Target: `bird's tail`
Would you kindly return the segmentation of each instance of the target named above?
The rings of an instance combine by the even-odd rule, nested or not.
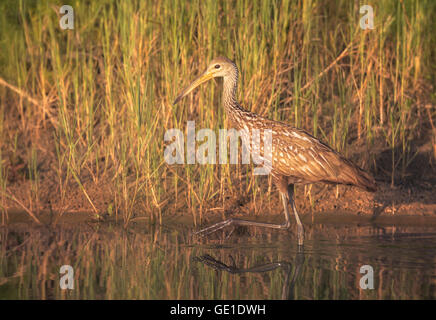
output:
[[[376,182],[374,178],[359,167],[347,160],[343,159],[348,165],[342,167],[338,177],[338,182],[345,184],[353,185],[361,188],[371,192],[375,192],[377,190],[377,186]]]

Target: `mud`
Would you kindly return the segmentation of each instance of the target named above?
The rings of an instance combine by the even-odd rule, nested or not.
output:
[[[417,154],[402,178],[398,173],[392,186],[390,152],[375,146],[372,150],[377,156],[377,170],[373,173],[378,183],[378,191],[373,194],[351,186],[316,184],[309,186],[297,186],[295,194],[297,209],[304,220],[306,216],[340,215],[365,216],[374,220],[387,216],[407,216],[436,217],[436,170],[428,138],[422,145],[430,147]],[[80,177],[83,189],[75,181],[69,181],[60,186],[60,181],[65,181],[65,172],[58,172],[56,159],[49,133],[42,131],[38,137],[39,145],[38,170],[39,174],[38,197],[32,196],[32,181],[28,175],[28,164],[25,160],[26,145],[22,145],[15,159],[6,158],[5,167],[9,173],[6,190],[7,194],[1,205],[10,220],[18,212],[29,210],[38,216],[48,212],[54,217],[66,214],[81,214],[86,213],[93,219],[99,219],[106,216],[113,219],[115,214],[114,199],[117,193],[113,177],[108,174],[98,176],[90,169],[84,169]],[[273,186],[268,194],[268,180],[260,177],[259,185],[262,190],[261,196],[254,197],[252,192],[245,194],[242,191],[235,195],[229,195],[224,201],[218,197],[207,202],[195,218],[192,211],[186,207],[185,195],[179,195],[182,201],[176,202],[170,197],[162,206],[159,215],[164,218],[184,217],[191,225],[202,224],[234,216],[242,216],[252,218],[259,216],[282,215],[283,208],[278,193]],[[137,204],[133,207],[134,219],[149,221],[151,205],[139,198]],[[360,163],[359,159],[365,159],[367,153],[366,149],[355,144],[352,148],[352,161]],[[117,213],[120,218],[123,214],[121,208]],[[86,190],[88,197],[84,193],[82,189]],[[245,185],[240,190],[247,189]]]

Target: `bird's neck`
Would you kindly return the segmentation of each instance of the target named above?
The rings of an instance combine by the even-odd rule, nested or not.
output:
[[[237,101],[236,96],[237,92],[238,72],[236,68],[235,68],[234,72],[227,76],[223,77],[223,102],[227,116],[231,122],[233,126],[234,126],[238,129],[241,125],[240,119],[243,113],[248,112],[242,108]]]

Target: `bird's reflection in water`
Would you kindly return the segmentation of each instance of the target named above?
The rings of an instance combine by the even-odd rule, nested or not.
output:
[[[247,268],[238,268],[232,256],[230,254],[231,264],[233,265],[228,265],[218,260],[207,254],[198,257],[194,257],[194,261],[200,262],[218,271],[224,271],[232,274],[255,273],[269,272],[281,267],[285,273],[285,278],[283,285],[281,299],[284,300],[293,300],[294,286],[301,272],[305,259],[304,251],[300,250],[296,254],[294,266],[292,263],[286,261],[274,262],[254,266]]]

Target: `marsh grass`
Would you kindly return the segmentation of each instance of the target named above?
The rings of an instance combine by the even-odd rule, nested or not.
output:
[[[191,212],[195,224],[200,223],[211,203],[220,206],[227,196],[249,195],[257,202],[267,198],[272,189],[270,181],[255,181],[249,166],[215,166],[189,165],[168,167],[163,158],[165,130],[172,128],[185,129],[187,120],[195,120],[198,128],[221,128],[225,126],[225,114],[220,105],[220,89],[216,81],[206,84],[176,107],[172,102],[178,91],[204,69],[210,59],[220,54],[233,58],[242,71],[238,95],[243,106],[255,112],[305,128],[347,156],[354,155],[353,146],[365,146],[358,163],[380,176],[388,175],[392,186],[408,174],[408,167],[416,155],[414,143],[428,123],[424,105],[433,102],[435,23],[436,4],[432,1],[368,1],[375,11],[375,30],[359,29],[359,1],[340,0],[327,2],[303,1],[191,1],[101,1],[97,2],[65,1],[3,1],[0,5],[0,75],[2,82],[0,89],[0,205],[5,208],[5,195],[13,184],[8,179],[17,149],[27,166],[30,179],[29,196],[19,201],[37,210],[44,175],[54,171],[58,212],[68,210],[67,199],[72,188],[78,188],[85,201],[82,207],[98,215],[113,205],[115,216],[127,225],[136,213],[158,223],[166,211],[182,210]],[[59,26],[59,6],[69,3],[74,8],[75,30],[61,30]],[[390,172],[381,172],[376,151],[391,150]],[[109,204],[99,202],[95,193],[104,185],[109,185]],[[430,108],[430,119],[435,116],[435,108]],[[40,163],[48,164],[41,173]]]

